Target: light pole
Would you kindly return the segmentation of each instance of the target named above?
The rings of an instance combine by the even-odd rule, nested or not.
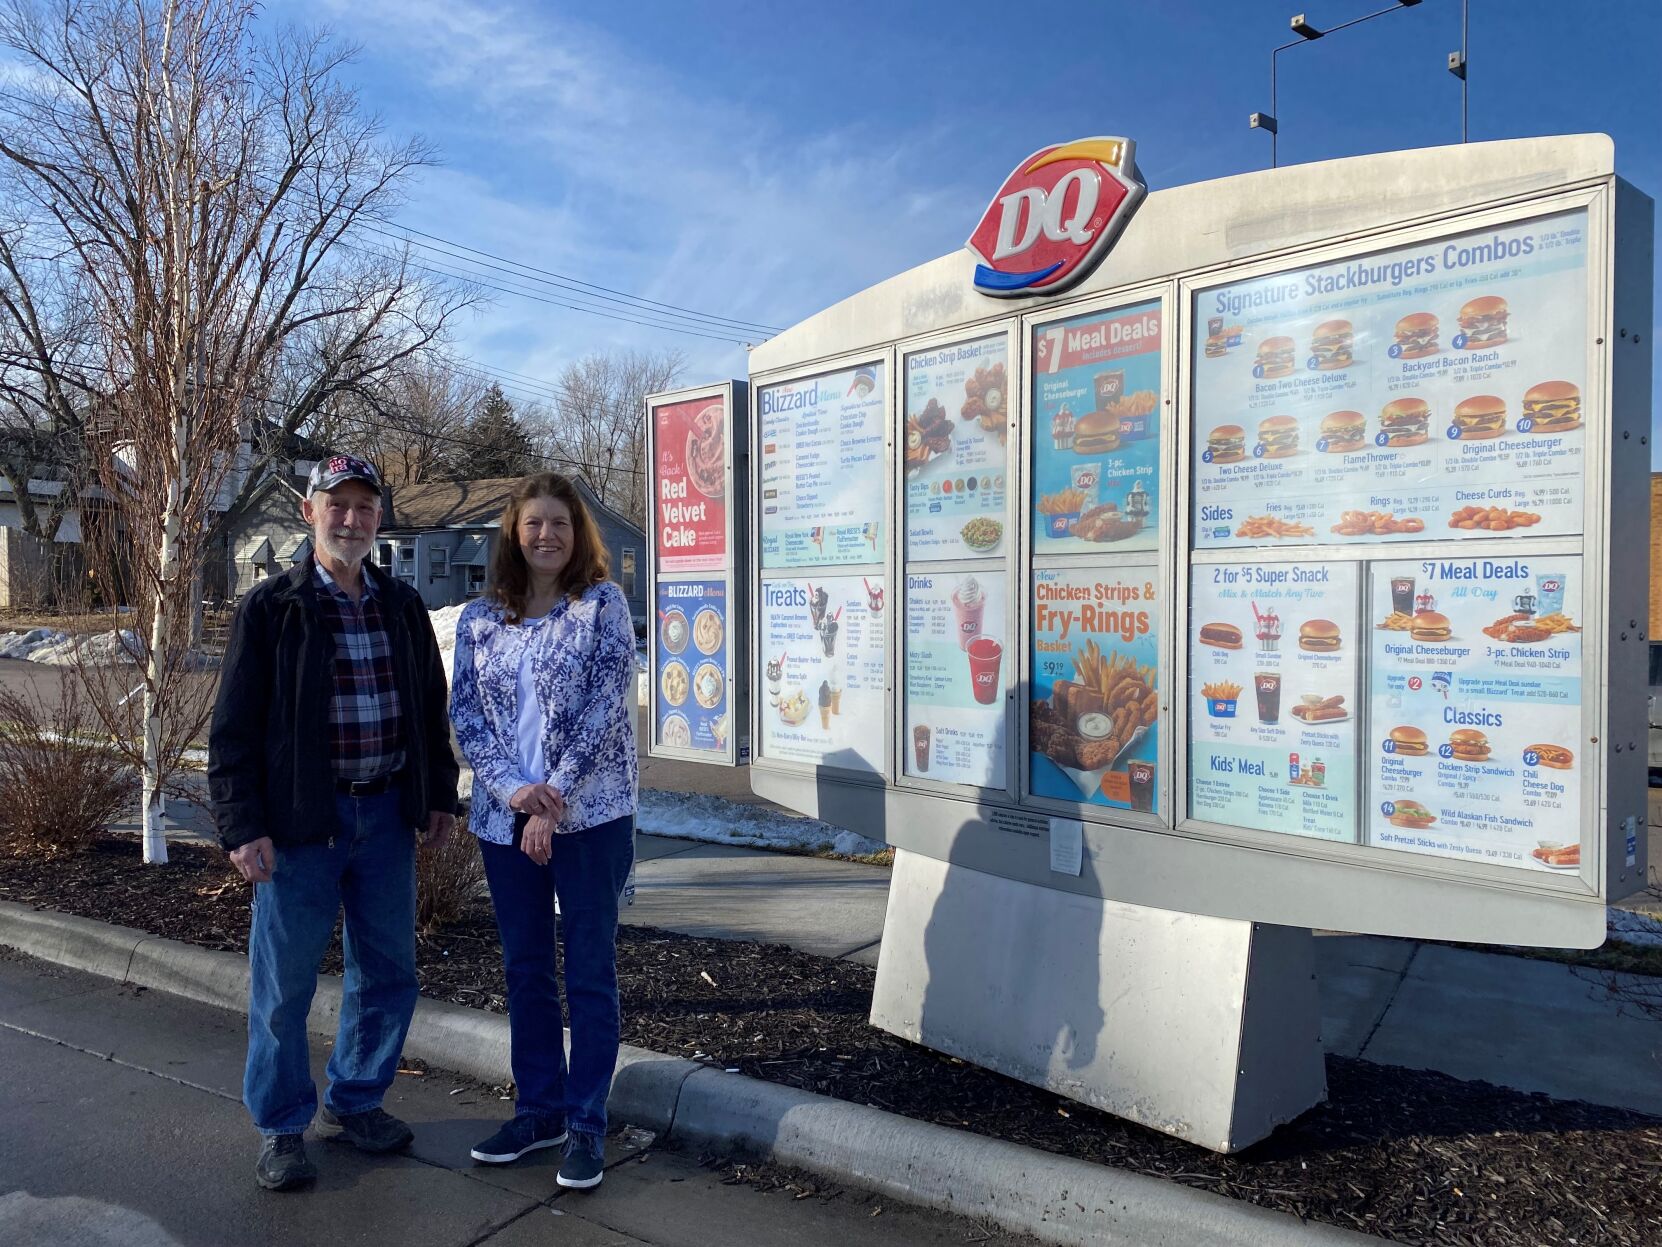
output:
[[[1272,168],[1277,167],[1279,122],[1277,110],[1278,60],[1279,53],[1402,9],[1417,6],[1422,0],[1397,0],[1392,5],[1345,22],[1324,31],[1317,28],[1306,20],[1306,13],[1295,14],[1290,21],[1290,28],[1299,37],[1272,49],[1271,58],[1270,109],[1268,113],[1255,112],[1249,115],[1249,127],[1268,131],[1272,138]],[[1468,0],[1462,0],[1463,10],[1462,50],[1458,53],[1450,53],[1448,68],[1465,82],[1465,6]],[[1465,98],[1463,84],[1462,107],[1462,142],[1465,142]],[[1459,67],[1455,63],[1458,55]]]

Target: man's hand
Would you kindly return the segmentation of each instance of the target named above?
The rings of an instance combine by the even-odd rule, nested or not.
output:
[[[510,798],[509,803],[511,809],[518,813],[544,816],[557,821],[563,814],[563,799],[558,791],[546,783],[522,785]]]
[[[443,848],[456,827],[456,817],[449,813],[435,810],[429,812],[427,829],[421,840],[422,845],[433,852]]]
[[[547,865],[551,855],[551,841],[557,824],[555,820],[542,815],[532,815],[522,835],[521,844],[522,851],[538,866]]]
[[[275,865],[275,853],[272,840],[268,837],[262,837],[238,847],[229,853],[231,862],[246,881],[254,884],[271,882]]]

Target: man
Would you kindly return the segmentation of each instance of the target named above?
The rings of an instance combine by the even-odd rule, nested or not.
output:
[[[394,1075],[418,994],[415,966],[415,841],[442,842],[455,825],[458,767],[449,742],[446,679],[429,618],[417,592],[367,562],[381,519],[381,483],[371,464],[337,455],[313,468],[301,512],[312,529],[314,554],[301,565],[252,589],[240,605],[232,626],[210,733],[208,777],[220,839],[240,874],[254,885],[250,941],[249,1043],[243,1098],[264,1141],[255,1170],[260,1187],[293,1190],[316,1179],[302,1137],[317,1108],[306,1024],[320,962],[344,904],[346,969],[339,1029],[316,1133],[375,1153],[401,1150],[414,1138],[406,1125],[380,1108]]]

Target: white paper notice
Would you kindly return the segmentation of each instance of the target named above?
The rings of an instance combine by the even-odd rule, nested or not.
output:
[[[1052,872],[1080,876],[1082,868],[1082,820],[1051,817],[1050,822],[1050,868]]]

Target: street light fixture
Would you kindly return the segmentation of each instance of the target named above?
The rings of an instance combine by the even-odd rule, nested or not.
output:
[[[1323,31],[1309,23],[1305,13],[1295,14],[1290,20],[1290,28],[1297,38],[1271,50],[1271,90],[1270,111],[1250,113],[1249,128],[1264,130],[1272,135],[1272,169],[1278,165],[1277,70],[1279,53],[1395,11],[1417,6],[1422,0],[1395,0],[1388,7],[1366,14]],[[1460,52],[1449,54],[1448,69],[1462,80],[1462,143],[1467,139],[1465,78],[1466,16],[1470,0],[1462,0],[1462,44]]]

